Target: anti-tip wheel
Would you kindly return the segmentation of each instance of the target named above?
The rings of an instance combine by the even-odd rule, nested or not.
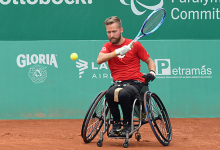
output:
[[[97,143],[97,146],[100,147],[102,146],[102,141],[99,140]]]
[[[141,135],[137,135],[136,139],[138,140],[136,141],[140,141],[141,137]]]
[[[138,141],[140,141],[141,137],[141,134],[139,133],[135,133],[135,139]]]
[[[124,142],[123,145],[124,148],[127,148],[129,146],[128,142]]]

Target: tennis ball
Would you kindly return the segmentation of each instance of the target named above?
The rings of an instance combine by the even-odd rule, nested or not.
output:
[[[70,57],[72,60],[76,60],[78,57],[77,53],[72,53],[70,56]]]

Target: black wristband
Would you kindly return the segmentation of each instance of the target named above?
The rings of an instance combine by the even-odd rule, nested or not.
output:
[[[151,70],[149,71],[151,71],[155,73],[155,71]]]

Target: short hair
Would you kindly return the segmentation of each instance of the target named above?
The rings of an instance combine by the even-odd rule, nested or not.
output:
[[[113,16],[108,18],[104,21],[104,24],[105,26],[110,25],[114,23],[117,23],[119,28],[123,27],[122,26],[122,23],[120,19],[120,18],[117,17],[117,16]]]

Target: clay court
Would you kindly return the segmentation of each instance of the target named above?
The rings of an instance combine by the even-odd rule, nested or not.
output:
[[[97,147],[96,143],[100,135],[98,134],[97,136],[91,143],[87,144],[84,143],[80,133],[83,120],[81,119],[70,119],[64,120],[59,120],[0,120],[0,144],[1,150],[68,150],[80,150],[84,149],[88,150],[103,149],[125,149],[122,145],[125,139],[111,139],[104,136],[103,146],[101,148]],[[171,150],[178,150],[176,149],[185,150],[195,150],[193,149],[202,150],[220,150],[220,118],[193,118],[187,119],[171,118],[171,120],[173,131],[173,138],[169,146],[163,147],[157,140],[148,124],[142,126],[140,131],[142,138],[139,142],[133,136],[130,140],[128,149],[147,149],[158,150],[162,149]]]

